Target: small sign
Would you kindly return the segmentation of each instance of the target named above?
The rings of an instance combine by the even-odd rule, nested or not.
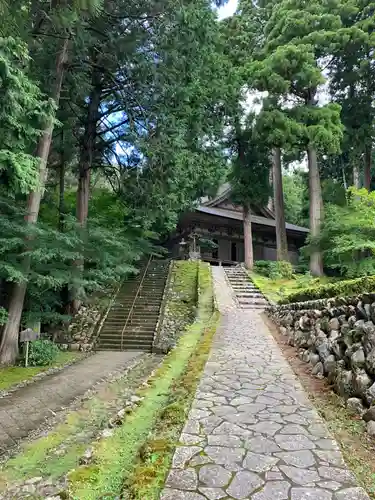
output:
[[[40,336],[40,333],[35,331],[31,328],[28,328],[20,332],[20,342],[26,342],[38,340]]]

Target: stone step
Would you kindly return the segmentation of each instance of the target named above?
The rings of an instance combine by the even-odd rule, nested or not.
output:
[[[141,351],[150,352],[152,348],[152,344],[149,346],[145,346],[139,345],[141,346],[135,345],[128,345],[122,349],[121,350],[121,345],[115,346],[108,346],[104,345],[100,346],[97,347],[97,350],[104,351],[118,351],[122,350],[133,351]]]
[[[256,300],[258,301],[252,300],[238,300],[239,305],[261,305],[266,307],[268,304],[269,303],[265,300]]]
[[[111,309],[111,311],[118,312],[122,312],[126,310],[131,310],[129,309],[133,307],[133,309],[136,308],[139,310],[147,310],[151,311],[153,310],[158,311],[160,307],[160,303],[148,302],[141,302],[143,303],[136,302],[138,303],[134,303],[134,307],[132,303],[128,303],[121,306],[117,306]]]
[[[130,323],[138,325],[147,324],[151,324],[155,323],[158,319],[158,315],[147,317],[141,316],[131,315],[129,322]],[[127,319],[127,317],[123,318],[111,318],[106,321],[106,324],[114,325],[123,324]]]
[[[156,322],[143,323],[133,324],[129,322],[126,326],[126,330],[135,332],[138,331],[154,331],[156,326]],[[125,322],[121,323],[104,325],[101,331],[104,333],[104,332],[109,331],[122,331],[125,325]]]
[[[265,310],[266,306],[262,305],[240,305],[241,309],[246,310],[253,310],[255,309],[260,310]]]
[[[123,350],[130,349],[151,351],[165,286],[170,261],[153,261],[148,268],[140,289],[139,287],[145,272],[141,270],[137,276],[131,276],[127,282],[123,285],[102,327],[98,341],[98,349],[109,350],[121,350],[121,336]]]
[[[147,346],[151,346],[153,342],[153,337],[143,339],[143,338],[137,339],[139,338],[125,337],[124,337],[122,342],[121,343],[121,338],[115,339],[114,340],[108,339],[104,339],[100,342],[99,342],[98,346],[121,346],[121,344],[125,347],[130,344],[132,345]]]
[[[259,291],[259,289],[253,286],[249,285],[250,286],[236,287],[232,286],[233,289],[240,292],[241,291]]]
[[[256,299],[257,298],[263,298],[263,295],[261,293],[253,292],[242,292],[240,293],[236,293],[236,296],[239,297],[252,297]]]
[[[158,310],[153,311],[147,310],[134,309],[132,312],[131,317],[143,318],[143,319],[147,320],[151,320],[155,318],[158,318],[159,314],[158,315]],[[122,311],[112,312],[114,313],[108,315],[106,321],[119,320],[126,320],[129,315],[130,310],[127,310],[127,311],[120,312]]]
[[[154,338],[153,332],[144,332],[146,333],[138,332],[133,334],[130,332],[124,332],[123,339],[131,339],[133,343],[137,341],[144,342],[148,342]],[[119,334],[109,333],[102,337],[101,338],[99,343],[103,342],[106,343],[114,343],[121,342],[121,338],[122,336],[120,331]]]
[[[146,327],[138,328],[130,326],[127,326],[125,330],[124,331],[124,335],[130,335],[134,336],[139,335],[152,335],[153,337],[155,330],[155,325],[150,326],[152,327]],[[107,336],[117,336],[122,334],[123,327],[119,328],[113,328],[109,327],[101,330],[101,335],[102,337]]]
[[[109,314],[118,315],[123,315],[127,314],[130,310],[137,311],[140,313],[145,313],[146,315],[150,314],[157,315],[159,311],[160,307],[160,304],[134,304],[134,306],[130,305],[116,308],[111,310]]]
[[[153,341],[154,336],[152,335],[143,335],[131,336],[129,335],[125,336],[124,334],[123,340],[123,344],[125,341],[129,343],[130,339],[132,343],[140,342],[138,343],[152,343]],[[103,336],[100,340],[99,345],[102,344],[116,344],[120,343],[121,345],[121,335],[117,335],[119,336]]]

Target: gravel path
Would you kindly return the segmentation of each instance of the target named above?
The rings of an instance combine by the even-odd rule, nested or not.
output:
[[[102,351],[95,354],[55,374],[42,379],[11,394],[0,399],[0,455],[19,440],[26,437],[30,432],[39,428],[45,419],[80,396],[97,383],[111,374],[125,369],[136,358],[143,354],[137,351],[119,352]]]
[[[222,268],[213,266],[216,295],[222,315],[222,321],[190,414],[174,456],[173,464],[160,500],[248,499],[262,500],[369,500],[363,488],[358,487],[352,474],[345,465],[337,444],[330,435],[261,318],[259,311],[238,309],[234,302]]]

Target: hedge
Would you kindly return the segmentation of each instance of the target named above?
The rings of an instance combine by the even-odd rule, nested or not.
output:
[[[340,281],[336,283],[325,285],[317,286],[310,288],[306,288],[290,294],[281,301],[280,304],[284,304],[329,298],[341,296],[342,297],[348,297],[359,294],[375,292],[375,276],[369,276],[351,280]]]

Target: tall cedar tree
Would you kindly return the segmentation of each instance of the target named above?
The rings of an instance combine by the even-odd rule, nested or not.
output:
[[[261,59],[253,64],[250,70],[260,87],[281,98],[288,104],[288,116],[292,118],[298,126],[298,139],[301,148],[306,150],[308,159],[310,207],[310,228],[312,239],[318,235],[323,214],[323,207],[318,162],[318,155],[323,152],[339,152],[343,131],[340,119],[340,108],[337,104],[331,103],[322,106],[318,106],[318,89],[324,82],[323,70],[324,62],[331,54],[332,48],[343,41],[348,34],[343,26],[338,12],[341,8],[338,2],[333,7],[320,0],[307,3],[302,0],[283,0],[274,4],[268,23],[265,28],[266,41]],[[322,254],[317,247],[313,247],[310,258],[310,269],[313,275],[323,275]]]

